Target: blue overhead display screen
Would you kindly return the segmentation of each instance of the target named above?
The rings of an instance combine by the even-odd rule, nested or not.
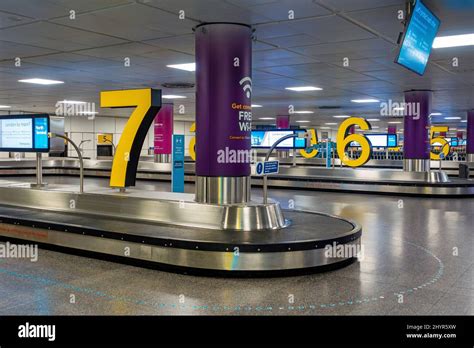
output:
[[[278,130],[255,130],[251,132],[251,142],[253,148],[269,148],[278,140],[287,135],[294,134],[298,132],[305,132],[305,130],[296,130],[280,129]],[[306,139],[302,138],[290,138],[281,142],[277,147],[277,149],[306,149]]]
[[[50,140],[48,136],[49,130],[49,116],[46,114],[41,114],[37,115],[16,115],[0,116],[0,151],[11,152],[49,152],[50,146]]]
[[[396,134],[365,134],[365,137],[369,140],[372,147],[374,148],[378,147],[380,148],[393,147],[397,147],[398,145],[398,138]],[[351,148],[352,147],[360,147],[360,144],[355,141],[350,143]]]
[[[440,21],[420,0],[417,0],[412,12],[399,52],[396,62],[401,65],[415,72],[420,75],[424,74],[432,48],[433,42],[439,29]]]

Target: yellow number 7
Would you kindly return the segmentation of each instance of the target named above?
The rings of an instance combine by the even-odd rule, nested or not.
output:
[[[161,107],[161,90],[149,89],[143,89],[108,91],[101,92],[100,97],[101,108],[126,108],[135,107],[123,131],[114,156],[110,181],[110,186],[115,187],[122,188],[135,185],[136,173],[142,147],[149,129],[156,115]]]

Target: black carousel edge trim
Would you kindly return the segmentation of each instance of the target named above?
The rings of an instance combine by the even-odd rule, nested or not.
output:
[[[346,236],[331,239],[312,241],[271,244],[239,244],[193,241],[189,241],[164,238],[157,238],[121,233],[70,224],[54,223],[44,221],[25,219],[10,216],[0,215],[0,224],[8,224],[55,231],[110,239],[128,242],[180,249],[222,252],[234,252],[237,246],[239,252],[281,252],[304,251],[320,249],[324,249],[327,245],[332,245],[346,244],[354,241],[360,238],[362,233],[361,228]]]
[[[272,270],[251,271],[233,270],[232,271],[207,269],[179,266],[137,259],[129,257],[113,255],[99,252],[89,251],[68,247],[60,246],[39,242],[35,242],[41,249],[64,253],[77,256],[90,258],[144,268],[172,273],[182,274],[186,275],[211,277],[250,278],[289,277],[298,276],[334,271],[347,266],[357,261],[356,257],[346,259],[335,263],[298,269]],[[0,241],[8,241],[20,244],[28,241],[28,240],[3,236],[0,235]]]

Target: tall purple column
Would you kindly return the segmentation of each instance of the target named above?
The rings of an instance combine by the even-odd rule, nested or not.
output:
[[[156,116],[154,122],[154,148],[155,162],[164,163],[169,163],[171,160],[172,146],[173,124],[173,104],[163,104],[162,107]]]
[[[430,167],[430,143],[429,134],[432,92],[427,90],[413,90],[405,92],[405,100],[407,113],[404,118],[404,170],[409,171],[422,172],[429,171]]]
[[[474,162],[474,109],[467,112],[467,130],[466,139],[467,143],[466,146],[467,160],[470,162]]]
[[[279,115],[276,119],[276,127],[279,129],[289,129],[290,127],[290,116]]]
[[[209,23],[196,26],[195,34],[196,74],[196,201],[223,204],[243,203],[250,200],[251,125],[252,115],[251,104],[252,84],[251,77],[252,29],[247,25],[232,23]]]
[[[397,126],[395,125],[392,125],[388,126],[387,130],[388,134],[396,134],[397,132]]]

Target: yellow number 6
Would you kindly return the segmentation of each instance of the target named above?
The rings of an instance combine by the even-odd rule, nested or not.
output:
[[[363,165],[368,162],[371,157],[372,151],[372,147],[370,142],[364,135],[358,134],[349,134],[349,130],[352,126],[357,125],[363,130],[370,130],[372,125],[363,118],[351,117],[344,121],[339,128],[337,136],[337,152],[342,163],[350,167],[358,167]],[[345,155],[345,151],[351,142],[357,142],[361,147],[361,154],[359,158],[354,160],[352,159],[348,159]]]

